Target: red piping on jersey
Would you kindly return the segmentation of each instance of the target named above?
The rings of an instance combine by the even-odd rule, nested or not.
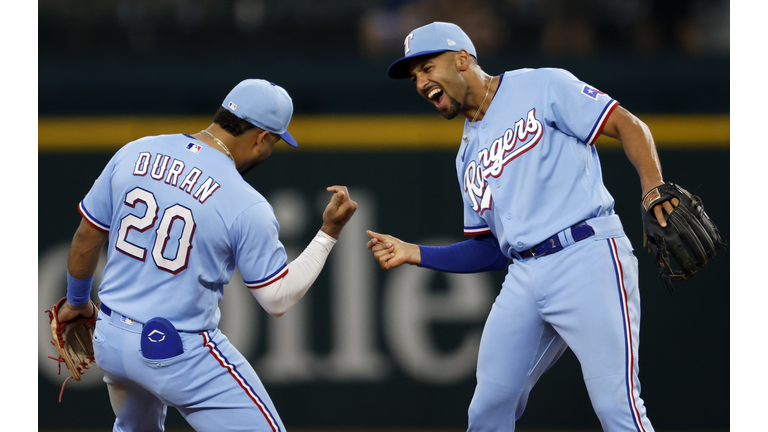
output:
[[[610,107],[608,111],[605,115],[594,137],[590,143],[589,144],[590,146],[594,144],[599,136],[600,136],[604,127],[607,122],[608,119],[617,106],[619,106],[619,105],[618,101],[614,101],[612,102],[616,102]]]
[[[250,289],[259,289],[267,286],[286,276],[287,275],[289,270],[287,265],[282,273],[277,275],[271,279],[264,282],[260,284],[254,285],[252,286],[248,285],[246,286]]]
[[[100,227],[90,220],[90,218],[86,216],[86,215],[81,208],[79,204],[78,205],[78,211],[85,220],[91,225],[98,230],[105,233],[109,233],[109,230],[105,230],[104,228]]]
[[[465,235],[473,235],[487,234],[493,232],[489,229],[487,229],[482,231],[476,232],[469,232],[465,231],[464,234]]]

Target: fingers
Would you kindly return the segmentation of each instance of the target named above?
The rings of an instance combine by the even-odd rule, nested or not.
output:
[[[671,214],[674,209],[674,206],[668,201],[665,202],[660,205],[663,206],[663,207],[667,214]]]
[[[388,242],[387,236],[388,238],[388,236],[377,233],[370,230],[366,230],[366,234],[371,238],[371,241],[374,241],[378,243],[383,243]]]
[[[323,213],[323,225],[320,229],[332,237],[337,239],[342,229],[347,223],[356,211],[357,207],[357,203],[350,198],[348,190],[345,186],[335,185],[326,188],[328,192],[332,192],[333,194]]]
[[[348,188],[345,186],[336,185],[334,186],[330,186],[326,188],[328,192],[333,192],[337,198],[343,200],[349,196]]]
[[[343,186],[330,186],[325,189],[329,192],[333,192],[334,194],[331,199],[333,201],[337,201],[340,206],[349,196],[348,192],[347,187]]]
[[[346,186],[341,186],[338,185],[334,186],[327,187],[327,192],[333,192],[334,194],[331,199],[329,204],[336,209],[345,212],[351,211],[352,212],[356,211],[357,207],[357,203],[350,198],[348,190]]]
[[[375,252],[383,248],[386,248],[385,244],[381,242],[377,239],[371,239],[366,245],[367,248],[370,249]]]
[[[659,223],[662,227],[666,227],[667,225],[664,214],[665,211],[667,215],[671,215],[675,207],[677,207],[679,203],[679,199],[673,197],[672,199],[656,205],[653,208],[654,215]]]
[[[367,229],[366,234],[372,239],[366,244],[369,249],[377,245],[380,247],[391,248],[393,247],[393,243],[390,241],[389,236],[384,235],[368,230]]]
[[[380,250],[382,251],[375,252],[374,255],[378,262],[381,268],[387,270],[391,268],[390,260],[392,260],[395,256],[394,252],[387,250]]]
[[[663,215],[662,208],[661,206],[655,206],[653,209],[654,215],[656,218],[658,222],[662,227],[666,227],[667,225],[665,218]]]
[[[387,269],[391,268],[389,260],[395,257],[395,246],[390,240],[390,236],[383,235],[367,229],[366,234],[371,238],[366,245],[368,249],[371,249],[380,265],[381,269]]]
[[[84,305],[75,307],[71,305],[67,300],[58,311],[58,317],[59,322],[65,322],[73,319],[81,315],[87,318],[92,316],[96,312],[95,307],[90,301]]]
[[[394,255],[393,251],[385,248],[381,248],[381,249],[374,251],[374,256],[380,261],[384,260],[385,262],[395,256]]]

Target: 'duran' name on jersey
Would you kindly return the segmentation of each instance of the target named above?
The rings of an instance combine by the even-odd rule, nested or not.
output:
[[[478,151],[477,160],[470,161],[466,167],[464,174],[464,190],[471,202],[473,210],[481,215],[492,206],[492,198],[490,190],[487,186],[487,178],[492,177],[499,177],[507,164],[533,148],[541,139],[544,130],[542,124],[536,117],[536,109],[532,108],[527,114],[525,118],[520,118],[513,127],[507,128],[502,135],[496,138],[488,148],[483,148]]]
[[[205,203],[220,186],[210,175],[202,184],[198,185],[199,181],[202,177],[203,171],[197,168],[193,168],[184,176],[185,163],[181,160],[157,153],[153,162],[151,153],[147,152],[142,152],[138,155],[133,174],[136,176],[145,176],[148,174],[153,180],[162,181],[167,185],[177,187],[182,190],[191,195],[201,203]]]

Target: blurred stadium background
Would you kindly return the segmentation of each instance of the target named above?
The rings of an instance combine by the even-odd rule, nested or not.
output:
[[[666,177],[703,196],[709,214],[730,238],[730,183],[702,173],[730,172],[730,3],[722,0],[474,0],[38,0],[38,202],[59,212],[38,212],[38,311],[44,310],[65,293],[66,249],[80,219],[75,207],[114,151],[127,141],[151,134],[201,131],[210,124],[210,117],[231,87],[244,78],[265,78],[285,87],[294,99],[295,113],[290,129],[301,146],[297,149],[280,148],[267,163],[245,177],[273,203],[290,256],[297,255],[319,227],[325,185],[347,184],[360,207],[310,294],[280,320],[265,316],[243,287],[234,282],[224,298],[222,328],[254,364],[289,430],[463,430],[474,385],[475,358],[480,330],[504,274],[450,276],[415,268],[383,272],[365,251],[365,229],[373,229],[416,242],[438,244],[462,240],[462,220],[453,162],[463,120],[446,121],[417,95],[410,82],[387,79],[386,66],[402,54],[402,39],[413,28],[437,20],[459,23],[475,42],[482,68],[492,74],[524,67],[561,67],[607,93],[648,123],[656,139]],[[642,247],[638,178],[615,140],[601,139],[598,144],[606,183],[640,261],[643,313],[641,374],[644,398],[656,430],[727,430],[729,425],[729,252],[724,252],[701,277],[684,282],[671,297],[659,282],[650,256]],[[89,372],[83,381],[68,383],[61,403],[56,402],[61,383],[47,338],[47,316],[39,314],[38,423],[41,430],[110,430],[114,417],[98,371]],[[518,427],[523,430],[599,430],[575,358],[569,351],[538,383]],[[166,423],[169,430],[190,430],[172,407]],[[89,406],[88,416],[76,415],[77,407]]]

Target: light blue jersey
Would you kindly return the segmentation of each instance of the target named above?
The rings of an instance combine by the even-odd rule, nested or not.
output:
[[[468,235],[492,232],[499,241],[502,251],[510,259],[514,250],[518,252],[531,248],[550,236],[583,220],[613,215],[614,200],[604,186],[597,152],[593,145],[609,115],[619,103],[607,95],[581,81],[565,70],[551,69],[521,69],[504,73],[491,103],[482,120],[471,126],[466,120],[464,134],[469,128],[468,143],[463,141],[455,161],[464,203],[464,232]]]
[[[243,179],[228,156],[187,135],[176,134],[141,138],[126,145],[115,154],[80,205],[80,212],[93,226],[109,233],[108,260],[99,289],[99,299],[111,309],[142,323],[154,317],[165,317],[180,330],[196,331],[216,328],[220,319],[219,303],[223,295],[223,286],[229,282],[236,266],[240,269],[247,286],[258,289],[284,276],[287,271],[285,250],[278,238],[279,227],[270,204]]]
[[[604,430],[653,432],[639,389],[637,354],[639,339],[639,290],[637,286],[637,263],[618,216],[614,211],[614,201],[603,184],[600,164],[594,143],[618,102],[561,69],[523,69],[504,73],[484,119],[471,127],[466,123],[467,142],[463,142],[455,161],[463,196],[465,235],[491,233],[498,239],[502,252],[513,261],[484,328],[478,356],[477,385],[469,410],[469,432],[512,430],[526,407],[529,392],[541,375],[557,361],[567,347],[573,350],[581,364],[586,386]],[[538,257],[537,253],[550,249],[558,252]]]

